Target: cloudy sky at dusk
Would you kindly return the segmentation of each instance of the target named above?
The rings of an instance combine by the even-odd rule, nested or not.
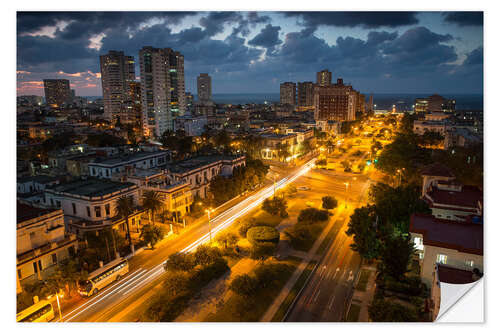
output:
[[[99,55],[111,50],[122,50],[138,59],[138,50],[144,46],[169,47],[185,55],[186,90],[196,93],[196,76],[204,71],[212,75],[213,93],[279,93],[279,83],[286,81],[315,81],[315,72],[326,68],[333,72],[334,77],[340,77],[364,93],[483,93],[483,14],[478,12],[217,12],[17,12],[17,95],[30,94],[43,95],[43,78],[68,78],[79,96],[102,96],[100,80]],[[140,75],[138,65],[135,74]]]

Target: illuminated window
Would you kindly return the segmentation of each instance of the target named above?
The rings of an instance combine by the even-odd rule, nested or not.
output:
[[[442,254],[438,254],[437,257],[436,263],[437,261],[437,263],[446,264],[447,262],[447,255]]]

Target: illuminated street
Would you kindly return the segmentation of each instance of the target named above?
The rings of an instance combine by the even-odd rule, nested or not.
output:
[[[73,309],[66,311],[63,315],[63,321],[107,321],[119,311],[121,316],[125,315],[127,310],[127,304],[131,304],[153,285],[157,279],[164,273],[163,263],[170,254],[180,251],[188,252],[194,250],[198,245],[208,242],[209,237],[207,224],[189,232],[181,237],[165,243],[152,252],[147,250],[130,260],[130,273],[120,281],[112,285],[95,296],[81,303]],[[265,188],[229,209],[218,215],[212,219],[212,236],[230,225],[237,219],[260,205],[263,200],[273,194],[273,185]],[[301,167],[287,177],[277,181],[276,187],[279,188],[295,181],[302,175],[306,174],[313,165],[314,159]]]

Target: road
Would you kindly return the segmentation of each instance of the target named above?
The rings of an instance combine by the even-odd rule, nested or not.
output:
[[[177,252],[191,252],[198,246],[209,241],[208,224],[202,224],[179,237],[165,242],[153,251],[146,250],[130,260],[129,273],[121,280],[114,283],[94,296],[79,303],[71,309],[64,311],[62,321],[66,322],[70,321],[79,322],[87,321],[94,322],[102,322],[107,321],[125,311],[133,310],[132,304],[155,285],[160,277],[164,274],[163,263],[170,254]],[[270,185],[224,211],[212,219],[212,237],[230,225],[236,220],[260,205],[265,198],[270,197],[273,193],[274,185]],[[313,166],[315,158],[307,163],[291,172],[288,176],[276,181],[276,188],[284,187],[308,172]]]
[[[361,202],[364,202],[364,196],[370,183],[370,172],[366,175],[352,175],[339,172],[334,172],[323,170],[317,170],[302,178],[310,177],[309,182],[311,187],[316,189],[323,183],[321,191],[326,191],[327,187],[332,195],[338,194],[338,198],[345,197],[347,191],[347,208],[337,219],[333,227],[333,241],[328,246],[315,271],[296,300],[285,321],[292,322],[336,322],[341,321],[360,266],[361,260],[358,254],[350,249],[352,239],[345,234],[349,217],[355,208],[360,206]],[[349,182],[350,186],[346,192],[344,182]]]

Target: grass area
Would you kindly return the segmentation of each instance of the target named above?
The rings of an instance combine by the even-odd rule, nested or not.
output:
[[[317,256],[318,254],[322,254],[325,251],[327,246],[332,239],[335,233],[336,233],[335,224],[330,230],[318,248],[316,252]]]
[[[361,309],[359,305],[355,304],[351,304],[346,320],[348,322],[357,322],[359,317],[360,309]]]
[[[357,289],[355,290],[366,291],[366,288],[368,280],[372,272],[370,270],[362,269],[361,271],[359,280],[355,288]]]
[[[259,266],[268,265],[276,273],[271,284],[263,288],[260,288],[258,292],[249,297],[244,297],[234,294],[218,309],[216,313],[212,313],[205,318],[205,322],[258,322],[262,316],[294,272],[298,265],[298,261],[292,260],[290,261],[284,261],[260,264],[255,267],[249,274],[254,275]]]
[[[273,317],[271,321],[274,322],[281,322],[284,318],[285,315],[295,298],[297,297],[298,293],[303,286],[309,276],[312,272],[316,264],[316,261],[311,261],[306,267],[298,279],[285,299],[282,303],[277,311]]]

